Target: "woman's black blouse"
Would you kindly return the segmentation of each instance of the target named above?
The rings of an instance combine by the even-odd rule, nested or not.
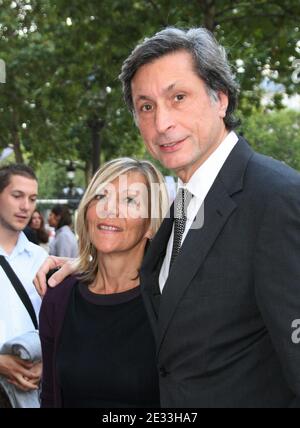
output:
[[[159,395],[158,376],[155,359],[155,341],[143,302],[139,287],[120,294],[102,295],[92,293],[85,284],[78,282],[72,290],[64,322],[57,352],[57,367],[63,400],[63,407],[80,408],[134,408],[159,407]]]

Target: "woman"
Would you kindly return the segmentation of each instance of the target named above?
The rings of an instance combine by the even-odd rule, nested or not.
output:
[[[168,198],[162,175],[147,161],[138,162],[128,157],[110,162],[97,172],[88,188],[79,208],[77,223],[79,242],[78,277],[69,277],[60,286],[48,290],[43,301],[40,317],[40,330],[43,354],[42,407],[159,407],[158,378],[155,361],[155,343],[140,292],[139,281],[139,272],[148,240],[156,233],[168,208]]]
[[[48,222],[50,226],[55,228],[56,232],[55,238],[51,241],[50,246],[50,255],[61,257],[69,257],[74,258],[78,256],[78,246],[76,238],[74,234],[71,229],[72,221],[72,217],[70,212],[68,206],[64,205],[55,205],[52,209],[48,219]]]
[[[29,225],[30,229],[34,231],[37,241],[38,244],[48,252],[49,252],[49,246],[48,244],[49,240],[49,236],[45,228],[45,224],[44,219],[40,211],[36,210],[35,210],[31,218]]]

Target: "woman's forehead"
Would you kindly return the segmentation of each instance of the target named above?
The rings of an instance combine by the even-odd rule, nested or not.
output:
[[[104,183],[100,187],[105,190],[112,190],[116,191],[120,193],[131,190],[136,189],[140,190],[148,187],[148,182],[146,178],[143,174],[138,171],[131,171],[122,174],[110,182]]]

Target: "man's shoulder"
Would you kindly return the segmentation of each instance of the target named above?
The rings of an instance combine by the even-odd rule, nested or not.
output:
[[[31,258],[38,263],[42,264],[46,259],[48,256],[48,254],[45,249],[44,249],[40,246],[28,241],[27,245],[27,249],[29,252]]]
[[[30,241],[29,240],[25,234],[23,230],[19,236],[18,242],[17,244],[17,248],[20,254],[26,252],[28,256],[32,259],[37,260],[42,260],[42,262],[47,258],[48,254],[43,248],[36,244]]]
[[[275,193],[286,193],[290,191],[292,192],[296,191],[300,196],[300,173],[289,166],[285,163],[268,156],[255,152],[249,161],[246,173],[246,180],[251,184],[256,186],[257,190],[265,191]]]
[[[29,241],[28,242],[28,248],[34,255],[47,256],[47,252],[40,246]]]

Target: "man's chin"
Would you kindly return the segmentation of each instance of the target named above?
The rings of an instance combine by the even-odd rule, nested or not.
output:
[[[184,162],[182,162],[182,159],[169,159],[171,160],[166,160],[163,162],[161,162],[165,168],[169,169],[175,172],[179,171],[185,168],[185,166],[186,166]]]
[[[19,224],[13,224],[15,225],[11,225],[11,228],[14,232],[19,233],[23,231],[24,231],[25,227],[26,229],[27,224],[21,224],[23,225]]]

